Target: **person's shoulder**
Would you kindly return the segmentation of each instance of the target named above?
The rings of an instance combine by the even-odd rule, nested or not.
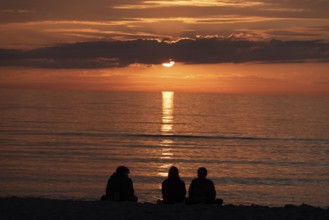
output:
[[[113,179],[117,177],[116,173],[114,173],[109,177],[109,181],[111,179]]]
[[[206,179],[209,181],[213,183],[213,181],[209,179]]]
[[[205,179],[206,183],[209,184],[214,185],[214,182],[213,181],[209,179]]]

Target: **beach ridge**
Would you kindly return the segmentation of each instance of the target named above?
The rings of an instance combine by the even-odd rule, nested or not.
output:
[[[226,204],[222,206],[216,205],[192,205],[180,204],[170,205],[150,203],[145,203],[123,202],[119,203],[107,201],[62,200],[42,198],[34,198],[4,197],[0,199],[0,219],[79,219],[83,220],[86,219],[187,219],[191,220],[196,219],[265,219],[269,220],[274,219],[315,219],[320,220],[329,219],[329,208],[314,207],[309,205],[303,204],[298,206],[294,205],[286,205],[282,207],[272,207],[257,205],[234,205]]]

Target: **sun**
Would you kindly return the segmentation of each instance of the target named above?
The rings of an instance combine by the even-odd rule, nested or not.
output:
[[[169,67],[168,68],[173,66],[175,63],[173,60],[169,60],[169,62],[163,63],[161,64],[165,67]]]

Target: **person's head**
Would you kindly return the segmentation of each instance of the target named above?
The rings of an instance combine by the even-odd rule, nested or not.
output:
[[[199,178],[205,178],[207,175],[207,169],[204,167],[200,167],[197,172]]]
[[[177,167],[173,166],[169,169],[168,176],[168,178],[179,178],[179,171]]]
[[[119,166],[118,168],[117,166],[116,173],[126,175],[127,175],[127,177],[130,172],[128,168],[124,166]]]

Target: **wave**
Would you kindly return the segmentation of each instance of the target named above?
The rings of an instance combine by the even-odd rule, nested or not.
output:
[[[81,132],[27,132],[24,130],[13,130],[9,131],[0,131],[0,134],[6,134],[29,135],[35,135],[58,136],[68,136],[91,137],[112,137],[133,138],[156,139],[190,139],[190,140],[194,139],[199,140],[203,139],[212,140],[234,140],[255,141],[291,141],[314,142],[328,142],[329,138],[311,138],[289,137],[263,137],[241,136],[233,136],[211,135],[204,135],[182,134],[149,134],[127,133],[115,133]]]
[[[183,139],[212,139],[217,140],[215,139],[222,140],[245,140],[266,141],[276,141],[274,140],[283,141],[329,141],[329,139],[317,138],[288,138],[268,137],[258,137],[238,136],[231,136],[203,135],[182,135],[154,134],[126,134],[122,136],[136,137],[155,138],[162,138]]]
[[[328,181],[327,179],[303,178],[247,178],[221,177],[219,178],[213,178],[216,182],[220,182],[223,185],[248,185],[269,186],[306,186],[304,185],[313,186],[326,186]]]
[[[306,186],[304,185],[313,186],[326,186],[328,179],[312,178],[278,178],[264,177],[260,178],[256,177],[217,177],[212,176],[211,178],[217,186],[218,185],[223,186],[228,185],[232,186],[232,185],[255,186]],[[143,176],[135,175],[134,178],[137,182],[143,182],[143,184],[151,184],[158,183],[163,181],[163,177],[157,176]],[[190,177],[182,177],[187,183],[191,181],[194,177],[188,176]]]

